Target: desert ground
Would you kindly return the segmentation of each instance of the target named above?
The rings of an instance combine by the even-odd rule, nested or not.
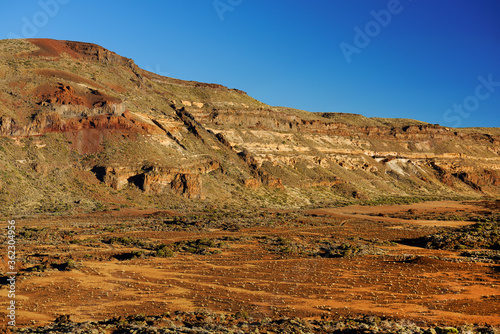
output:
[[[62,315],[68,315],[73,322],[93,321],[138,315],[171,317],[176,312],[202,312],[216,314],[236,315],[245,319],[288,318],[335,320],[366,316],[404,320],[423,326],[500,325],[500,263],[498,224],[500,201],[450,201],[424,202],[406,205],[357,206],[303,210],[222,210],[209,208],[199,212],[164,211],[125,209],[73,215],[45,215],[17,218],[18,281],[16,294],[18,327],[48,325]],[[0,317],[6,318],[7,294],[7,276],[2,277]]]

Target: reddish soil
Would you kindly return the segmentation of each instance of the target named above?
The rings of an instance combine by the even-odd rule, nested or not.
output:
[[[95,89],[76,87],[61,83],[55,84],[45,84],[40,86],[35,90],[34,95],[39,99],[40,103],[47,103],[63,105],[77,105],[84,106],[88,108],[102,107],[109,104],[120,103],[119,99],[110,96]]]
[[[65,136],[71,143],[71,148],[80,154],[88,154],[100,152],[102,149],[101,145],[106,135],[106,131],[101,129],[83,129],[78,131],[72,132],[66,132]]]
[[[415,221],[393,220],[388,217],[365,215],[369,213],[390,213],[405,212],[409,209],[426,211],[449,210],[466,213],[485,209],[477,203],[431,202],[406,206],[350,207],[288,213],[256,211],[256,220],[235,217],[235,223],[242,222],[238,228],[228,228],[223,215],[204,220],[210,213],[199,213],[191,220],[183,220],[186,215],[180,212],[157,212],[133,209],[90,214],[78,214],[71,217],[48,216],[17,219],[19,233],[32,233],[19,238],[19,258],[23,259],[17,285],[18,319],[20,325],[37,325],[49,323],[58,315],[71,314],[74,321],[98,320],[121,315],[146,314],[203,309],[231,313],[244,310],[252,316],[294,316],[306,318],[352,316],[370,314],[414,321],[418,324],[460,325],[470,323],[500,325],[500,272],[498,263],[475,262],[461,256],[459,252],[419,248],[397,243],[403,238],[416,238],[437,232],[443,226]],[[204,238],[224,241],[214,252],[195,253],[176,251],[175,256],[165,258],[148,256],[135,258],[127,256],[144,246],[102,241],[112,237],[167,244]],[[305,250],[312,249],[323,241],[366,245],[378,250],[370,254],[333,258],[325,258],[278,247],[275,240],[286,240],[285,244]],[[34,272],[36,264],[64,263],[72,258],[77,267],[70,270],[51,268]],[[2,298],[1,310],[5,310],[7,298]],[[0,293],[6,297],[6,288]]]
[[[55,132],[62,132],[71,143],[71,148],[82,154],[94,153],[98,152],[102,149],[101,145],[104,139],[116,136],[123,136],[129,138],[133,138],[138,134],[150,134],[161,133],[162,130],[155,126],[140,120],[134,117],[126,111],[123,115],[119,116],[109,115],[101,115],[85,117],[75,117],[63,119],[56,113],[39,115],[36,120],[36,125],[30,131],[34,133]]]
[[[94,81],[85,78],[69,72],[57,69],[45,68],[47,69],[41,69],[35,70],[36,74],[47,77],[53,77],[72,81],[76,83],[80,83],[88,85],[92,87],[104,89],[104,87],[98,83]]]
[[[54,57],[58,58],[63,53],[65,53],[72,57],[76,59],[82,58],[82,55],[77,52],[73,51],[65,42],[49,39],[28,39],[28,41],[40,48],[29,55],[31,56],[42,57]]]
[[[391,218],[386,216],[391,214],[411,210],[417,214],[423,215],[429,212],[436,213],[453,213],[478,210],[477,205],[467,204],[462,202],[446,201],[439,201],[437,202],[428,202],[405,205],[392,205],[370,206],[353,205],[353,206],[337,208],[317,209],[308,211],[309,213],[319,215],[326,215],[343,219],[360,218],[366,219],[374,221],[400,223],[407,223],[425,226],[448,226],[455,227],[473,224],[473,222],[463,221],[418,220],[412,219]]]

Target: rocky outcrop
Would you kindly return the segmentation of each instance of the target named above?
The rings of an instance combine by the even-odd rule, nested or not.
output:
[[[254,178],[244,180],[244,185],[249,188],[254,189],[258,188],[261,184],[271,188],[284,188],[283,184],[281,179],[271,175],[265,170],[261,168],[262,164],[259,164],[255,158],[251,154],[247,149],[245,149],[237,154],[247,165],[250,169],[254,177]],[[218,138],[224,143],[223,137],[219,135]]]
[[[48,132],[72,132],[90,129],[103,129],[123,131],[130,131],[143,134],[150,133],[156,133],[160,131],[157,128],[147,123],[141,122],[125,115],[120,116],[108,115],[102,115],[86,117],[64,119],[57,113],[38,114],[32,123],[22,129],[17,135],[39,135]]]
[[[11,136],[16,134],[19,133],[20,129],[15,120],[10,117],[6,116],[2,116],[1,118],[0,116],[0,135],[3,136]]]
[[[94,109],[88,109],[84,107],[62,106],[56,109],[52,112],[38,113],[32,116],[33,118],[31,122],[24,126],[19,125],[19,123],[11,117],[5,116],[0,117],[0,136],[16,136],[16,137],[40,135],[51,132],[76,132],[89,129],[125,131],[143,134],[150,134],[161,133],[161,129],[153,124],[142,121],[134,117],[128,111],[121,112],[124,106],[118,105],[112,105],[104,108]]]
[[[202,198],[202,186],[200,178],[200,175],[186,174],[176,174],[175,178],[171,183],[171,187],[176,193],[184,196],[190,198]]]
[[[363,126],[332,121],[329,115],[322,115],[324,119],[311,120],[269,109],[245,111],[241,110],[219,109],[209,114],[191,113],[197,121],[217,134],[217,138],[226,146],[240,151],[239,155],[254,172],[253,177],[244,181],[245,187],[256,188],[262,184],[283,187],[283,178],[279,178],[281,182],[270,180],[268,176],[275,177],[276,172],[288,174],[290,176],[284,185],[296,184],[302,187],[311,185],[323,187],[336,186],[336,182],[330,183],[324,174],[333,171],[338,175],[338,166],[352,174],[351,184],[356,185],[376,179],[400,185],[402,179],[407,179],[423,188],[431,188],[439,182],[456,191],[463,191],[469,189],[475,192],[497,193],[499,179],[496,170],[500,160],[500,136],[481,133],[455,131],[451,129],[432,124],[388,126],[382,124],[378,126]],[[292,177],[290,170],[301,170],[298,177]],[[272,171],[263,167],[267,162],[273,165]],[[353,188],[352,193],[361,193]],[[369,176],[360,172],[368,173],[374,176]]]
[[[108,105],[119,104],[121,101],[96,89],[85,87],[75,87],[71,85],[60,82],[53,84],[45,84],[40,86],[35,89],[34,94],[38,100],[37,104],[44,106],[49,105],[72,105],[83,106],[87,108],[101,108]]]
[[[250,189],[258,189],[262,184],[260,181],[260,180],[254,178],[244,179],[244,186]]]
[[[452,175],[474,189],[480,191],[487,187],[494,188],[500,186],[500,171],[496,170],[479,170],[475,169],[469,172],[463,171]]]
[[[222,195],[227,200],[255,195],[255,200],[278,205],[287,201],[299,206],[351,198],[361,199],[388,196],[465,195],[478,196],[482,195],[495,196],[500,193],[500,131],[488,129],[453,129],[411,120],[366,118],[360,115],[333,113],[314,113],[266,105],[249,97],[246,93],[219,85],[168,78],[140,69],[130,60],[94,44],[39,39],[24,41],[10,41],[0,45],[0,56],[5,60],[0,66],[0,135],[15,140],[0,139],[15,152],[26,155],[11,162],[12,167],[20,164],[16,160],[26,161],[26,166],[36,166],[35,172],[52,182],[51,169],[46,161],[55,155],[60,165],[68,166],[67,175],[87,176],[86,182],[97,182],[88,169],[103,183],[117,190],[138,188],[146,195],[137,202],[157,203],[166,193],[194,199],[206,197],[217,203]],[[40,146],[25,138],[36,136]],[[66,157],[55,153],[70,152]],[[130,191],[136,196],[142,192]]]
[[[415,125],[394,127],[395,126],[359,126],[331,121],[326,116],[324,120],[314,120],[302,119],[294,115],[286,114],[271,109],[247,111],[243,110],[219,109],[210,114],[210,118],[200,117],[197,121],[210,123],[215,125],[227,127],[243,126],[250,129],[260,129],[272,131],[290,131],[315,134],[323,134],[339,136],[353,136],[357,137],[361,136],[369,138],[391,140],[391,139],[416,141],[425,140],[451,140],[455,139],[481,141],[491,143],[496,145],[500,145],[500,136],[494,136],[487,134],[458,132],[451,129],[434,124]]]
[[[91,171],[95,174],[98,179],[107,185],[117,190],[121,190],[128,186],[134,186],[142,190],[144,193],[156,195],[168,193],[170,190],[179,195],[189,198],[199,199],[203,197],[201,175],[215,171],[220,168],[220,164],[215,161],[203,161],[205,162],[179,167],[174,167],[151,165],[146,165],[136,168],[128,166],[94,166]]]
[[[107,63],[111,63],[124,66],[129,66],[134,63],[131,59],[120,56],[115,53],[95,44],[82,42],[64,41],[63,43],[72,50],[88,59],[100,62]]]

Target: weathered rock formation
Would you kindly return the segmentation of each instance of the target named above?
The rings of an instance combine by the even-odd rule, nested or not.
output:
[[[187,166],[183,168],[160,166],[143,166],[139,168],[133,168],[129,166],[95,166],[92,170],[96,177],[107,185],[117,190],[121,190],[128,186],[134,186],[149,194],[159,195],[168,193],[169,189],[177,194],[189,198],[203,198],[202,189],[201,174],[211,173],[221,167],[216,161],[206,161],[197,165]]]
[[[203,198],[202,189],[201,174],[209,173],[218,170],[220,167],[219,163],[214,161],[204,161],[194,165],[184,166],[184,168],[148,165],[135,168],[128,166],[96,166],[91,169],[98,179],[114,189],[119,190],[123,189],[128,186],[134,186],[140,189],[147,194],[156,194],[156,195],[168,193],[169,190],[173,190],[177,194],[189,198]]]
[[[70,179],[84,187],[95,182],[115,190],[117,194],[106,195],[110,200],[124,191],[133,203],[138,189],[153,202],[165,197],[175,196],[217,203],[235,201],[265,205],[306,205],[346,198],[373,198],[385,196],[498,196],[500,187],[500,131],[496,129],[453,129],[417,121],[368,118],[358,115],[334,113],[311,113],[292,109],[272,107],[251,98],[244,92],[219,85],[168,78],[140,69],[132,61],[94,44],[41,39],[0,41],[0,138],[3,142],[2,167],[12,172],[27,167],[18,177],[36,192],[48,187],[65,188],[51,175],[60,169]],[[0,181],[2,194],[7,198],[14,188],[7,175]],[[30,173],[43,170],[36,183]],[[82,192],[77,196],[90,196]]]

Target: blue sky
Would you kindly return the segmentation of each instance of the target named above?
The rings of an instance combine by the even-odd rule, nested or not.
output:
[[[292,107],[309,111],[358,113],[369,117],[393,117],[417,119],[446,126],[500,126],[500,1],[496,0],[399,0],[219,0],[107,1],[53,0],[19,1],[3,1],[0,16],[0,38],[17,37],[38,37],[93,42],[134,60],[140,67],[175,78],[218,83],[243,90],[253,97],[271,105]]]

